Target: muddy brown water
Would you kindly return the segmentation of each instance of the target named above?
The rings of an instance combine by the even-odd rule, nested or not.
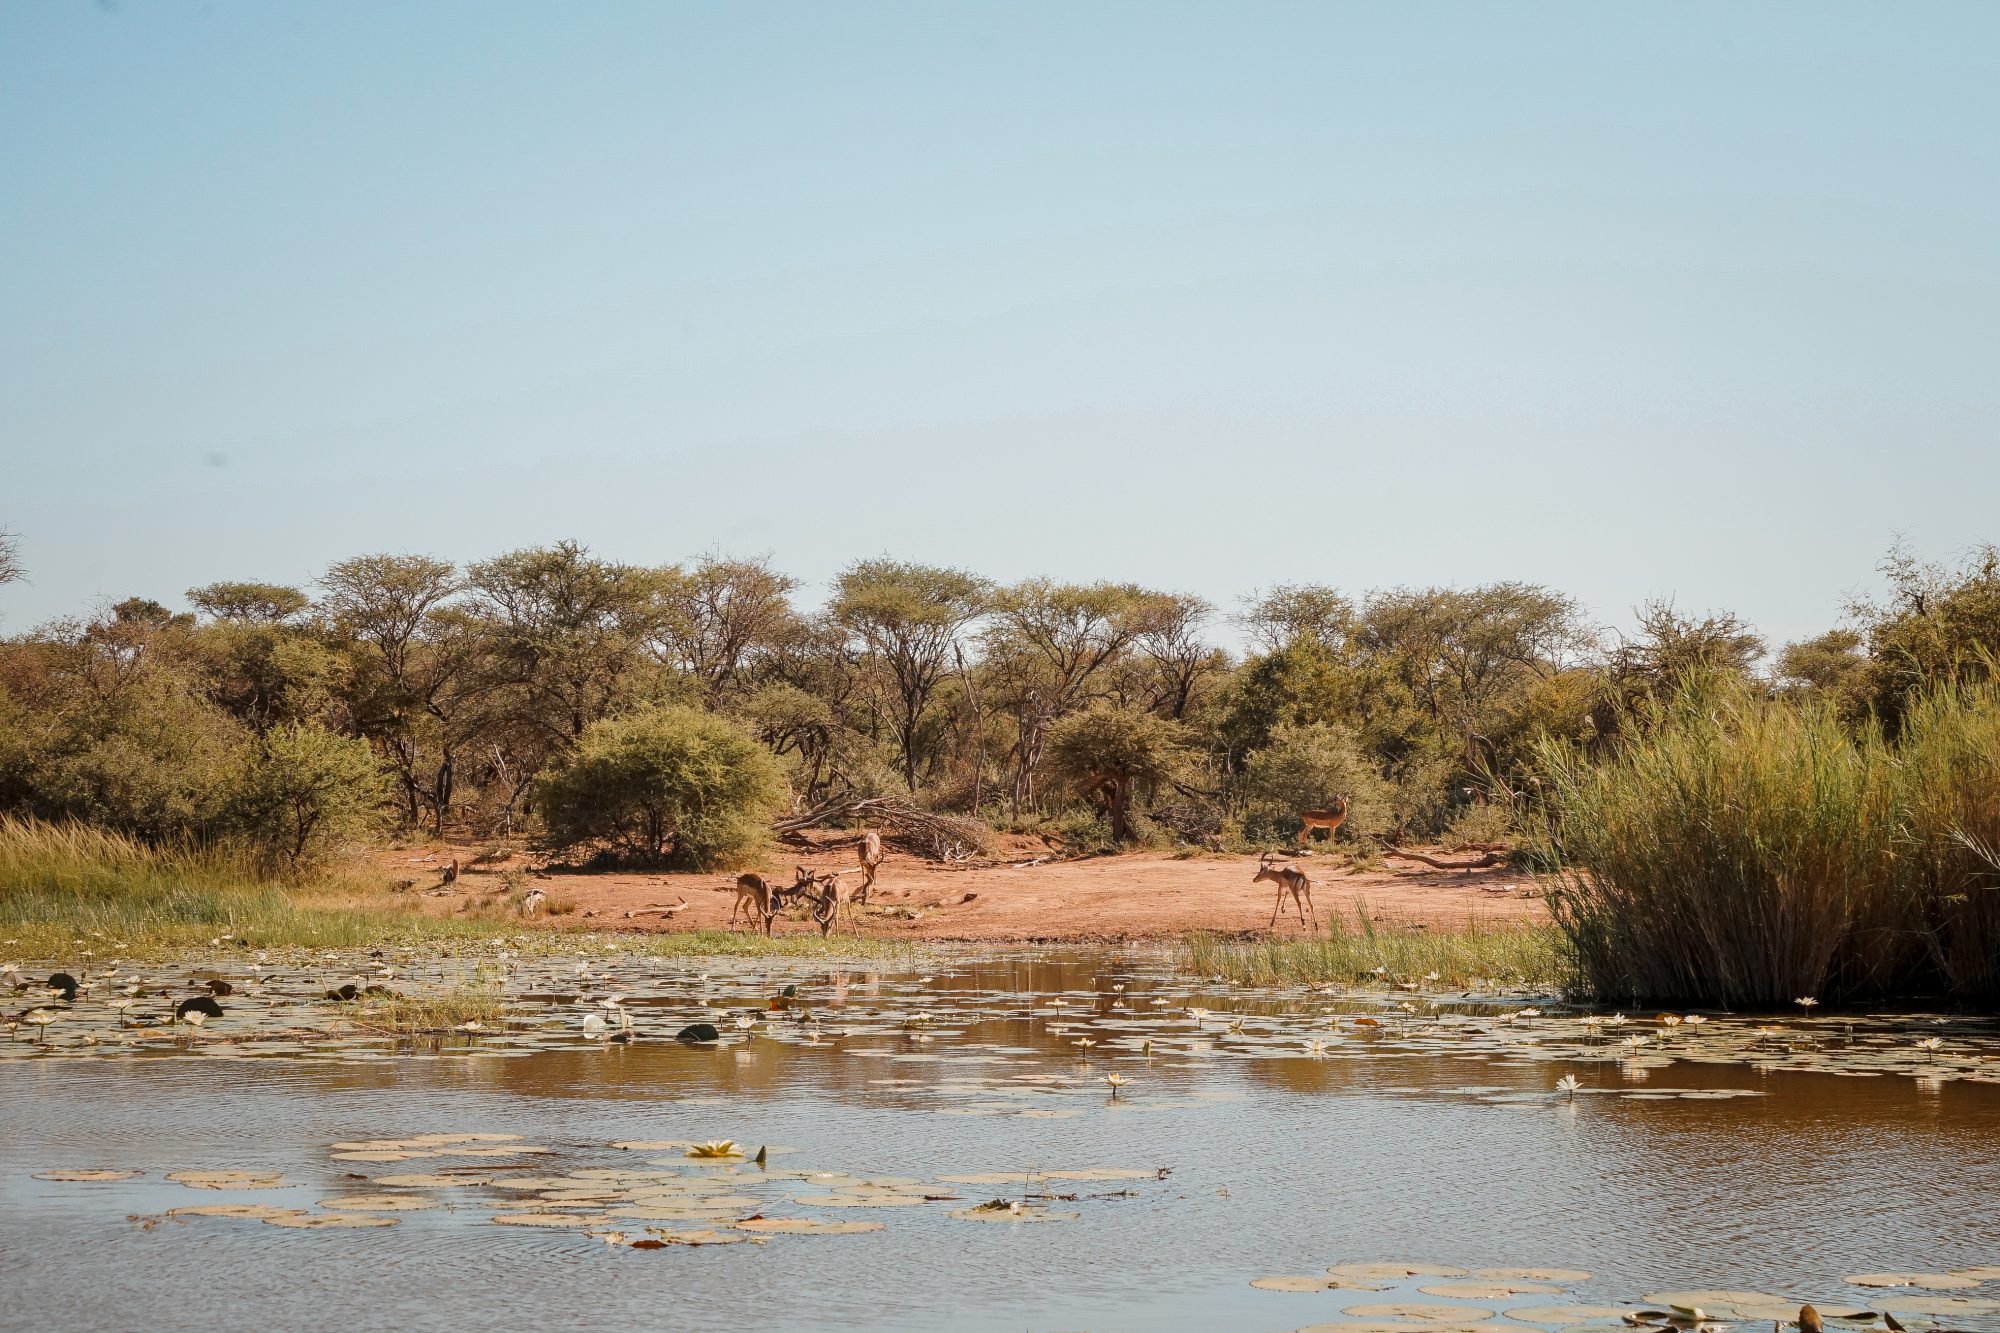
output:
[[[1986,1024],[1903,1015],[1852,1032],[1839,1019],[1761,1039],[1824,1070],[1740,1060],[1578,1058],[1572,1033],[1524,1055],[1518,996],[1403,998],[1188,984],[1156,956],[1074,955],[941,960],[906,974],[804,964],[716,964],[710,973],[613,961],[579,983],[553,967],[511,978],[510,1005],[533,1026],[412,1044],[365,1037],[228,1040],[223,1019],[198,1034],[133,1033],[79,1011],[39,1050],[20,1032],[0,1067],[0,1326],[68,1330],[455,1330],[837,1328],[1276,1330],[1361,1319],[1340,1312],[1371,1301],[1423,1300],[1416,1278],[1387,1292],[1253,1290],[1251,1279],[1367,1260],[1588,1270],[1557,1294],[1456,1301],[1497,1331],[1511,1305],[1641,1306],[1650,1292],[1714,1288],[1757,1291],[1834,1310],[1906,1310],[1938,1297],[1973,1302],[1932,1324],[2000,1330],[2000,1281],[1944,1291],[1855,1287],[1847,1276],[1903,1269],[1935,1273],[2000,1264],[2000,1087],[1982,1072],[2000,1041]],[[395,1173],[479,1169],[501,1179],[626,1170],[684,1181],[706,1171],[676,1148],[618,1149],[615,1142],[721,1139],[789,1150],[712,1168],[745,1213],[883,1223],[864,1235],[771,1235],[759,1243],[626,1249],[584,1233],[729,1226],[625,1217],[574,1230],[493,1225],[523,1194],[478,1189],[404,1190],[442,1204],[367,1230],[294,1230],[241,1219],[167,1217],[186,1205],[249,1203],[312,1211]],[[332,1144],[474,1133],[512,1134],[547,1153],[364,1161],[335,1159]],[[814,1204],[842,1189],[769,1173],[784,1170],[912,1180],[949,1199],[890,1208]],[[1870,1032],[1893,1053],[1943,1031],[1962,1078],[1871,1068]],[[950,1213],[994,1196],[1025,1201],[1076,1218],[1043,1225],[967,1222]],[[188,1169],[282,1171],[285,1185],[246,1192],[191,1190],[164,1177]],[[620,1044],[583,1031],[578,1021],[604,993],[624,994],[638,1037]],[[953,1184],[951,1174],[1098,1169],[1145,1178]],[[770,1012],[748,1033],[732,1022],[790,983],[817,1023]],[[84,1184],[36,1179],[35,1172],[84,1167],[143,1171],[132,1179]],[[725,1032],[718,1045],[677,1045],[671,1030],[707,1012]]]

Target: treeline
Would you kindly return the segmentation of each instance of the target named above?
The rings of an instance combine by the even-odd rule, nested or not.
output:
[[[1348,793],[1354,832],[1483,841],[1501,835],[1542,781],[1550,741],[1595,762],[1643,727],[1644,708],[1693,676],[1734,678],[1760,698],[1812,701],[1848,726],[1894,733],[1912,700],[1935,681],[1981,679],[2000,644],[2000,557],[1990,548],[1956,569],[1890,556],[1886,600],[1855,609],[1849,625],[1774,655],[1736,616],[1645,606],[1635,635],[1606,638],[1563,593],[1518,582],[1350,595],[1314,584],[1270,588],[1227,610],[1171,590],[1035,579],[1005,587],[967,572],[884,559],[858,561],[837,577],[822,610],[801,607],[798,583],[761,561],[708,558],[666,567],[611,563],[567,542],[461,566],[424,556],[366,555],[332,565],[310,589],[235,581],[190,590],[185,613],[139,597],[0,641],[0,812],[111,827],[150,839],[238,837],[296,865],[376,826],[487,837],[519,831],[701,863],[736,853],[756,820],[845,793],[889,795],[1005,828],[1044,828],[1080,849],[1133,840],[1230,846],[1295,835],[1299,810]],[[1231,621],[1243,654],[1217,646]]]

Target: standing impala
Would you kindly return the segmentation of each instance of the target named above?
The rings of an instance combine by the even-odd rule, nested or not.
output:
[[[1313,828],[1326,828],[1329,844],[1335,838],[1338,829],[1347,819],[1350,798],[1344,794],[1334,798],[1327,807],[1306,810],[1302,813],[1301,846],[1309,842]]]

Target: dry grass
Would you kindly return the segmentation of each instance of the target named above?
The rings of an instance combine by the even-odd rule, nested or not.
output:
[[[452,917],[425,915],[416,896],[398,892],[388,876],[332,872],[298,883],[280,883],[258,869],[251,857],[225,845],[152,846],[122,835],[84,826],[0,817],[0,936],[12,957],[69,957],[80,948],[127,957],[158,956],[212,948],[226,937],[233,947],[327,949],[412,947],[434,951],[506,946],[520,953],[572,951],[585,932],[527,929],[503,901],[477,913]],[[631,952],[663,956],[756,955],[850,958],[915,957],[916,949],[904,942],[790,936],[769,940],[742,932],[705,931],[626,937]]]

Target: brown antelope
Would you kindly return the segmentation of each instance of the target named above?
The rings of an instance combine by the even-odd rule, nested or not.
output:
[[[1326,808],[1307,809],[1302,814],[1301,847],[1308,843],[1315,828],[1324,828],[1327,832],[1327,840],[1331,843],[1337,834],[1337,830],[1347,819],[1350,797],[1343,795],[1334,798]]]
[[[818,892],[812,908],[812,915],[824,938],[837,928],[842,908],[847,907],[851,930],[852,917],[851,904],[860,900],[866,886],[850,887],[842,883],[843,876],[855,872],[833,872],[813,877]]]
[[[1306,913],[1311,910],[1313,930],[1317,931],[1317,919],[1311,896],[1311,879],[1295,865],[1272,865],[1272,854],[1266,853],[1260,860],[1259,868],[1252,883],[1270,881],[1278,886],[1270,927],[1275,927],[1287,892],[1291,895],[1303,926],[1306,921]]]
[[[853,901],[866,905],[880,864],[883,858],[883,850],[879,833],[869,829],[863,834],[858,850],[859,866],[864,875],[863,882],[853,894]]]

